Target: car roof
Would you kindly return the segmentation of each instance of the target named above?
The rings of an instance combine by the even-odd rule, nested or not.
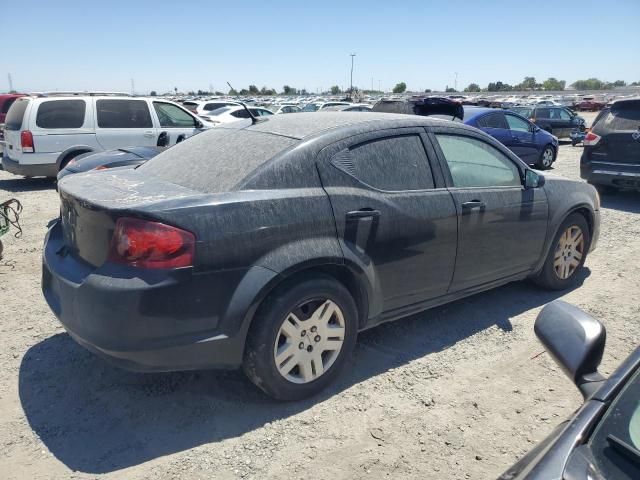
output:
[[[488,107],[464,106],[464,119],[465,121],[473,119],[486,113],[493,112],[500,112],[504,110],[500,109],[496,109]]]
[[[375,112],[301,112],[294,115],[278,115],[252,125],[245,127],[246,130],[267,133],[295,138],[300,140],[333,129],[350,126],[356,128],[377,129],[401,127],[442,125],[443,120],[431,119],[423,116]]]
[[[640,102],[640,96],[637,97],[623,98],[622,99],[614,100],[611,105],[620,105],[629,102],[629,103],[633,103]]]

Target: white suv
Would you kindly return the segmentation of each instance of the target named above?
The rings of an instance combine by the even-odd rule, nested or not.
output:
[[[71,160],[80,154],[135,146],[163,146],[172,145],[210,126],[182,107],[172,102],[160,99],[101,94],[55,95],[31,96],[19,98],[8,111],[5,123],[5,144],[1,167],[9,172],[26,176],[43,176],[54,177]]]

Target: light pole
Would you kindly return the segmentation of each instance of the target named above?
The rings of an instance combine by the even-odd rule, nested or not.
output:
[[[352,97],[353,93],[353,76],[354,60],[354,56],[355,58],[356,54],[350,54],[351,58],[351,67],[350,86],[350,94]]]
[[[459,72],[453,72],[455,73],[454,90],[457,92],[458,73]]]

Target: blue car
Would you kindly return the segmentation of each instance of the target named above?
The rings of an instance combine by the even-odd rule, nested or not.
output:
[[[492,136],[507,147],[526,163],[532,165],[541,170],[550,168],[556,158],[558,150],[558,139],[517,113],[509,111],[478,107],[464,107],[463,122],[468,125],[478,128]]]

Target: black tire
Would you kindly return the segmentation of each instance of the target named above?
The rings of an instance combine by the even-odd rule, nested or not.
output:
[[[77,152],[73,152],[64,157],[62,161],[60,162],[59,171],[63,170],[70,161],[78,157],[93,153],[94,152],[86,151],[81,151]]]
[[[539,273],[533,280],[537,285],[550,290],[563,290],[572,287],[577,282],[577,278],[583,267],[590,247],[591,238],[588,224],[584,216],[578,213],[572,213],[564,220],[555,235],[542,269]],[[573,272],[568,278],[562,279],[556,272],[554,265],[555,256],[558,246],[560,238],[570,227],[578,227],[582,232],[584,243],[582,250],[582,256],[579,263]]]
[[[537,163],[535,165],[536,168],[540,170],[545,170],[551,168],[555,160],[555,149],[550,145],[546,145],[541,153]],[[550,156],[551,160],[548,160],[548,155]]]
[[[348,290],[340,283],[327,275],[313,274],[302,278],[298,277],[285,282],[267,297],[256,313],[247,337],[243,365],[244,371],[251,381],[268,395],[276,399],[289,401],[302,399],[316,394],[332,383],[342,370],[355,345],[357,334],[357,324],[358,318],[356,305]],[[288,315],[305,302],[319,301],[330,300],[339,307],[343,315],[345,332],[342,346],[331,366],[314,380],[304,383],[294,383],[285,378],[278,370],[274,356],[274,349],[280,329]]]
[[[614,194],[618,192],[618,189],[614,187],[609,185],[597,184],[590,184],[594,186],[600,195],[609,195]]]

